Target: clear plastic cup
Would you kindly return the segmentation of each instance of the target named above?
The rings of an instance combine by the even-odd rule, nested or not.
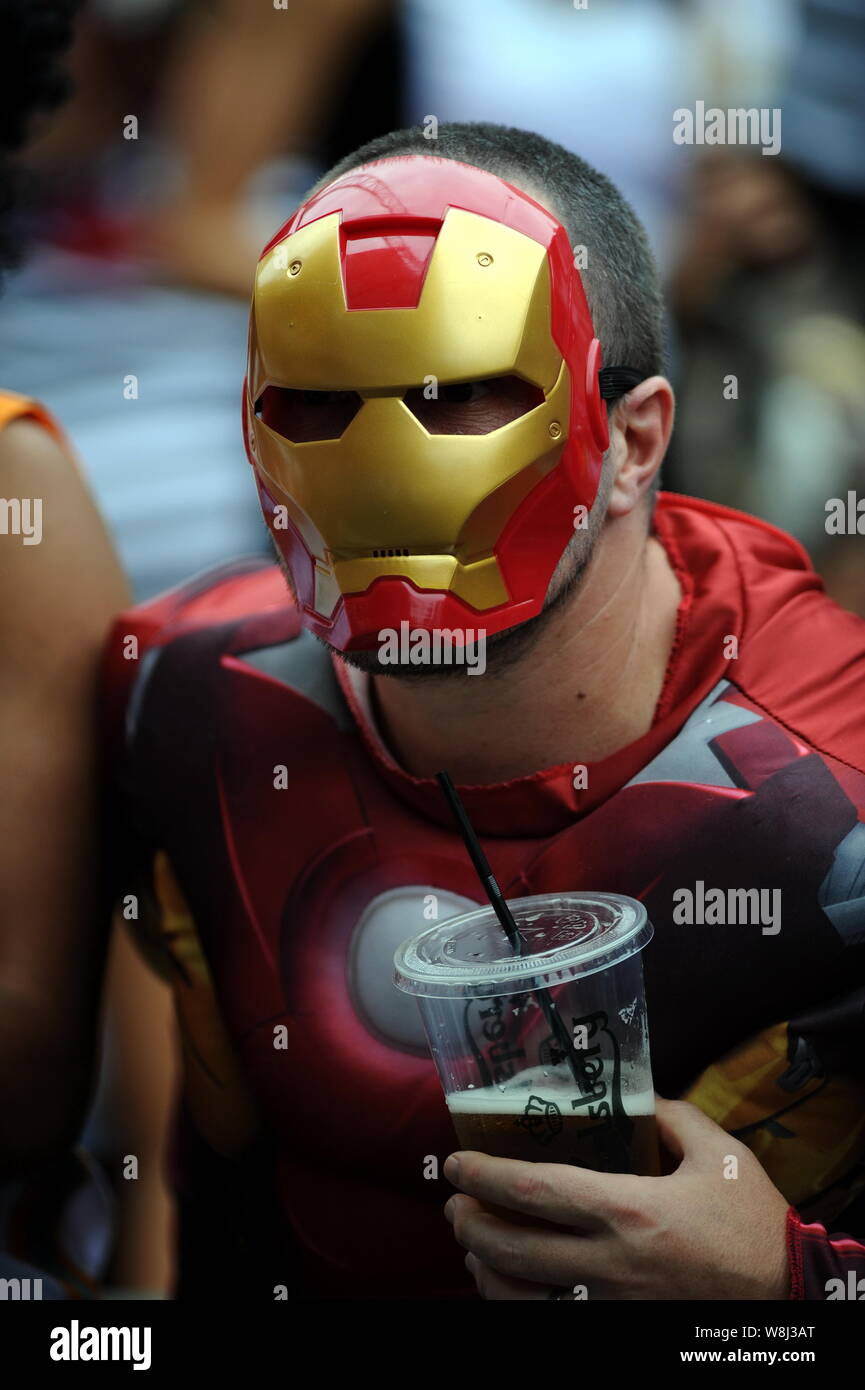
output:
[[[505,1157],[571,1164],[604,1171],[656,1175],[660,1171],[641,955],[654,932],[641,902],[613,893],[581,893],[527,897],[508,902],[523,942],[523,953],[517,956],[491,907],[449,919],[402,944],[395,954],[395,985],[417,999],[427,1037],[461,1147]]]

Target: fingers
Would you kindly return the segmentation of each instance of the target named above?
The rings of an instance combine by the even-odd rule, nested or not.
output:
[[[449,1157],[444,1166],[444,1175],[464,1192],[487,1205],[525,1214],[535,1219],[586,1232],[605,1230],[619,1206],[628,1203],[637,1190],[634,1185],[658,1180],[635,1177],[627,1174],[600,1173],[568,1165],[539,1163],[494,1157],[473,1151],[463,1151]]]
[[[520,1282],[532,1282],[548,1286],[568,1287],[574,1283],[573,1270],[580,1263],[581,1248],[590,1244],[591,1239],[508,1222],[485,1210],[476,1200],[459,1195],[450,1199],[445,1209],[446,1217],[451,1221],[456,1241],[498,1275]]]
[[[550,1299],[554,1291],[543,1286],[520,1279],[515,1279],[501,1274],[481,1262],[470,1252],[465,1259],[466,1267],[473,1276],[480,1296],[487,1300],[523,1300],[542,1301]]]
[[[678,1159],[692,1166],[703,1168],[717,1165],[720,1156],[730,1152],[731,1146],[738,1142],[730,1135],[690,1102],[665,1100],[656,1096],[656,1109],[659,1139],[664,1148]]]

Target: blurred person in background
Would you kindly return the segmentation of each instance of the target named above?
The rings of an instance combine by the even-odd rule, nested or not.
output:
[[[694,153],[676,146],[671,139],[672,110],[698,97],[713,65],[719,40],[723,40],[738,66],[763,79],[782,62],[788,40],[790,6],[783,0],[729,0],[721,7],[712,0],[593,0],[584,8],[554,0],[403,0],[400,13],[406,41],[406,124],[422,124],[428,112],[444,120],[487,120],[527,127],[570,148],[607,173],[631,203],[646,228],[662,277],[668,274],[681,242]]]
[[[265,230],[286,211],[316,169],[316,146],[332,137],[327,128],[344,87],[349,121],[375,120],[376,102],[352,89],[352,62],[382,7],[370,0],[330,0],[275,9],[270,0],[92,0],[84,8],[72,60],[78,95],[63,116],[28,153],[42,174],[42,203],[31,229],[40,246],[28,269],[10,285],[0,334],[0,373],[25,393],[50,395],[82,457],[137,597],[145,597],[202,570],[237,548],[250,553],[264,545],[260,523],[246,486],[245,463],[237,441],[232,396],[246,337],[245,297]],[[381,92],[395,88],[399,74],[391,60]]]
[[[106,1185],[84,1155],[71,1155],[92,1089],[97,1053],[98,1010],[108,935],[109,909],[104,890],[95,707],[97,663],[108,624],[130,596],[123,574],[64,432],[42,404],[0,390],[0,489],[4,521],[0,541],[0,1190],[0,1274],[8,1278],[44,1277],[44,1296],[62,1296],[59,1280],[83,1293],[102,1274],[107,1259],[110,1199]],[[20,176],[14,159],[35,117],[60,103],[67,86],[59,63],[70,36],[76,0],[33,5],[25,0],[1,0],[0,13],[0,254],[5,269],[21,254],[13,215]],[[46,1265],[30,1265],[32,1250]]]
[[[3,596],[0,650],[0,806],[4,825],[0,858],[0,1276],[42,1278],[44,1297],[90,1296],[103,1281],[160,1294],[170,1283],[170,1200],[162,1174],[165,1117],[169,1107],[175,1047],[167,992],[141,962],[124,929],[113,934],[107,956],[107,1036],[97,1105],[81,1133],[98,1066],[99,999],[105,971],[110,909],[103,890],[108,834],[100,819],[96,692],[99,656],[107,625],[131,595],[74,450],[53,415],[32,399],[0,391],[0,488],[6,508],[36,498],[42,525],[38,545],[6,530],[0,537],[0,584]],[[0,100],[0,259],[5,269],[19,264],[24,249],[21,212],[33,185],[18,153],[38,115],[58,105],[69,90],[61,63],[78,6],[74,0],[52,0],[35,8],[28,0],[0,0],[2,89]],[[132,1178],[119,1156],[133,1155],[139,1168]]]
[[[859,0],[805,0],[787,75],[769,99],[782,113],[781,153],[775,157],[729,149],[708,151],[696,171],[688,240],[673,278],[672,296],[683,347],[684,387],[671,471],[687,490],[751,510],[792,532],[810,549],[833,597],[865,615],[865,570],[860,533],[834,534],[827,529],[827,503],[865,493],[865,283],[860,250],[865,234],[865,12]],[[736,85],[736,66],[731,61],[707,93],[707,105],[761,105],[767,94]],[[737,396],[725,399],[724,383],[735,376]]]
[[[480,118],[526,122],[548,137],[582,149],[616,179],[644,222],[662,271],[673,261],[680,238],[690,167],[670,138],[671,106],[699,95],[717,64],[719,43],[735,69],[762,88],[782,64],[790,41],[792,7],[783,0],[730,0],[720,13],[711,0],[596,0],[584,10],[552,0],[375,0],[323,0],[313,8],[292,0],[89,0],[78,42],[79,97],[73,111],[39,148],[66,196],[62,224],[53,229],[66,243],[99,251],[134,247],[149,254],[154,268],[189,285],[246,295],[261,241],[273,220],[276,189],[290,202],[312,176],[357,141],[393,124]],[[134,172],[117,133],[128,113],[139,112]],[[121,195],[112,209],[95,187],[99,173],[109,174]]]

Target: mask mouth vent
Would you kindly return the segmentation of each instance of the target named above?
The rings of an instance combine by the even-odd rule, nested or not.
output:
[[[410,553],[409,549],[403,548],[385,548],[383,549],[374,549],[371,553],[373,558],[383,558],[408,557]]]

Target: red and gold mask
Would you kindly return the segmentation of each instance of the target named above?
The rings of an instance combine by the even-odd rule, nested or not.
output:
[[[539,614],[553,573],[581,515],[594,501],[609,433],[599,386],[600,350],[566,230],[550,213],[515,187],[477,168],[431,156],[387,158],[353,169],[305,203],[267,246],[258,265],[252,308],[244,408],[246,445],[267,522],[292,577],[304,623],[338,650],[375,649],[382,629],[483,630],[490,636]],[[513,418],[486,433],[433,433],[419,402],[492,378],[519,404]]]

